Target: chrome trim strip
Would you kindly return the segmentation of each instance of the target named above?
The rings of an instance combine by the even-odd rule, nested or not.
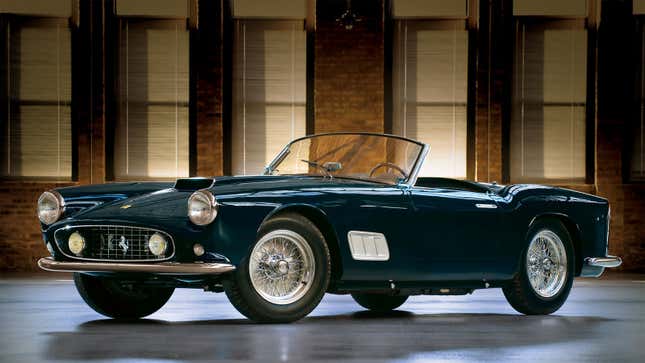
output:
[[[430,150],[430,146],[426,144],[422,144],[422,149],[418,156],[417,160],[416,160],[412,170],[409,174],[407,180],[403,183],[401,185],[408,188],[414,186],[416,182],[421,168]]]
[[[590,266],[610,268],[614,268],[620,266],[622,263],[622,258],[615,256],[607,256],[605,257],[589,257],[585,258],[585,264]]]
[[[56,261],[50,257],[46,257],[38,260],[38,266],[44,270],[56,272],[132,272],[176,275],[174,274],[195,275],[216,275],[233,271],[237,268],[233,264],[217,263],[185,263],[167,262],[148,264],[124,263],[105,263],[83,262],[68,262]]]
[[[95,206],[101,204],[101,202],[95,201],[76,201],[72,200],[74,201],[67,202],[66,207],[80,205],[90,205]]]
[[[474,205],[478,208],[485,209],[496,209],[497,207],[497,205],[493,204],[476,204]]]
[[[118,262],[156,262],[167,261],[175,256],[176,248],[173,237],[168,233],[164,231],[152,228],[147,227],[143,227],[124,225],[100,225],[96,224],[94,225],[70,225],[57,229],[54,233],[54,238],[58,248],[63,255],[69,258],[78,260],[89,261],[103,262],[107,261]],[[148,230],[161,233],[169,238],[171,243],[172,243],[173,251],[171,255],[165,258],[159,259],[142,259],[114,260],[102,259],[86,258],[75,256],[70,255],[65,253],[64,249],[60,245],[58,237],[56,236],[59,231],[76,228],[81,228],[83,227],[121,227],[145,229]]]

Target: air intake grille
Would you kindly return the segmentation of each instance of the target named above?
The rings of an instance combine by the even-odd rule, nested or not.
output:
[[[157,230],[139,227],[104,225],[97,225],[95,226],[77,226],[65,229],[61,229],[55,232],[55,238],[58,245],[68,257],[89,260],[122,261],[156,261],[165,260],[173,256],[174,248],[172,237],[166,233]],[[151,236],[156,233],[161,234],[168,241],[168,246],[163,256],[156,256],[149,251],[148,242]],[[70,235],[75,232],[80,233],[85,240],[86,247],[81,254],[76,255],[69,250],[67,244]]]

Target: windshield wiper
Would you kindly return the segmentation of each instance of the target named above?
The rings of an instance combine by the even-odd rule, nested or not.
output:
[[[332,175],[330,170],[324,166],[319,164],[319,163],[303,159],[301,159],[301,161],[306,163],[311,166],[315,167],[323,171],[325,175],[331,179],[333,179],[333,175]]]

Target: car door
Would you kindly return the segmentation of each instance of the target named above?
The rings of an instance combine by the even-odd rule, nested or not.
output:
[[[349,190],[349,196],[350,205],[341,212],[342,217],[334,222],[342,245],[341,254],[343,261],[343,279],[348,280],[364,281],[415,280],[417,268],[411,260],[417,255],[415,250],[409,247],[410,228],[408,222],[412,213],[410,199],[407,195],[405,190],[397,186],[376,185],[372,187],[356,187]],[[380,256],[369,256],[371,248],[373,252],[383,247],[387,252],[387,256],[378,251]],[[352,240],[352,235],[356,236],[358,240]],[[356,247],[355,243],[362,245]]]
[[[419,272],[425,275],[424,280],[447,279],[454,280],[495,279],[495,267],[500,259],[501,247],[499,233],[502,227],[498,205],[489,193],[459,189],[414,187],[409,190],[413,215],[410,226],[410,236],[414,241],[411,248],[417,248],[419,254],[423,256],[425,262]]]

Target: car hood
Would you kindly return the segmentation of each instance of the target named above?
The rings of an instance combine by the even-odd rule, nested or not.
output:
[[[102,186],[99,194],[92,194],[90,189],[83,190],[89,194],[82,199],[102,198],[104,193],[122,196],[72,215],[70,219],[89,221],[109,220],[123,222],[138,222],[147,221],[156,225],[161,225],[169,223],[182,223],[186,221],[187,209],[187,200],[192,193],[205,185],[211,185],[207,189],[213,193],[221,204],[248,198],[261,194],[265,197],[270,199],[272,194],[278,195],[296,190],[308,190],[312,191],[323,188],[327,190],[335,188],[342,189],[353,187],[380,187],[384,185],[359,180],[335,179],[307,176],[226,176],[222,177],[195,179],[195,183],[171,184],[157,184],[158,190],[151,191],[145,188],[150,183],[137,183],[113,184],[109,187]],[[81,197],[75,188],[65,188],[63,197],[72,196]],[[146,192],[136,195],[130,195],[129,192],[132,188]],[[60,223],[69,222],[70,218],[60,221]]]

